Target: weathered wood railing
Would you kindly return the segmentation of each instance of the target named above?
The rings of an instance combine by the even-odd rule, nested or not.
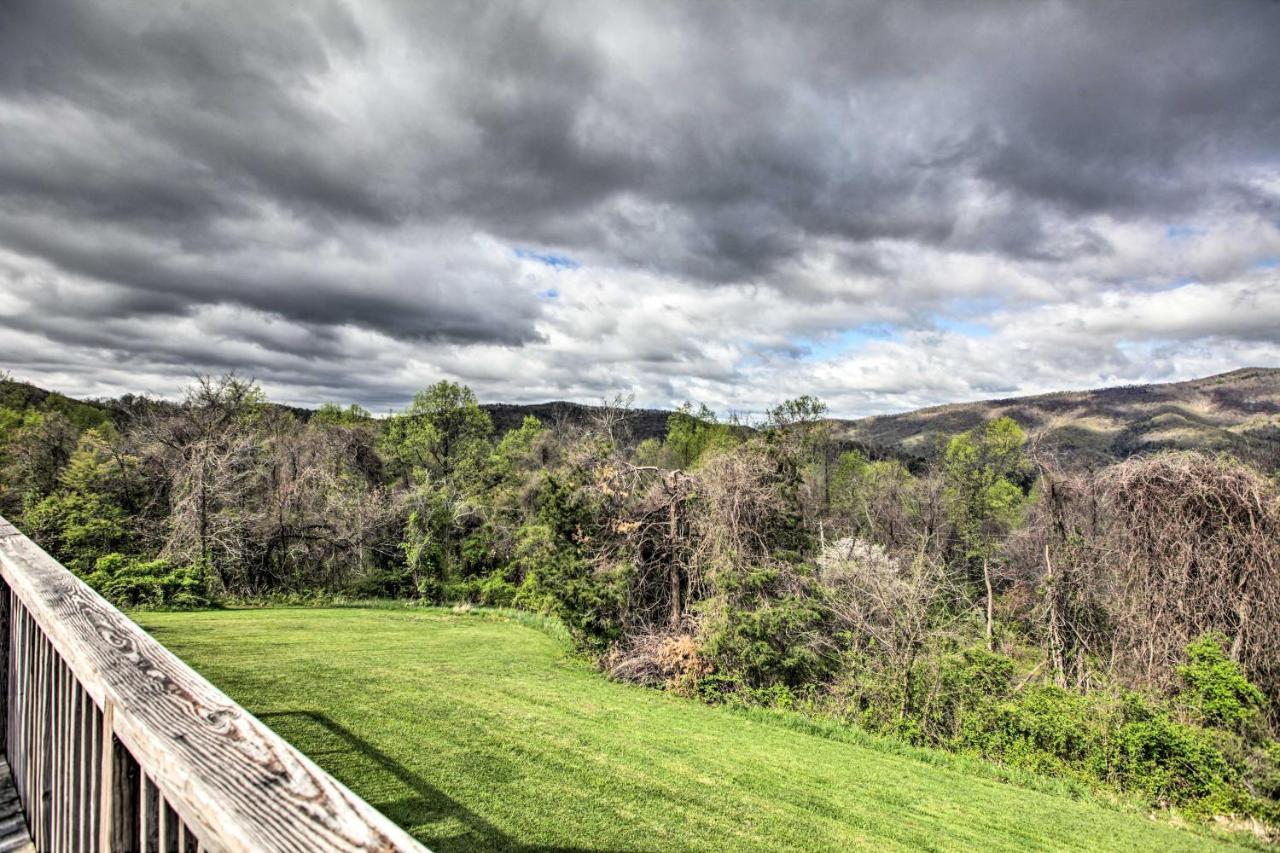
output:
[[[422,851],[423,847],[195,672],[0,517],[0,677],[5,685],[0,725],[18,793],[37,851],[257,851]]]

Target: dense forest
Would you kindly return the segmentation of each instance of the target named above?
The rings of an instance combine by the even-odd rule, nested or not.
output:
[[[804,397],[780,403],[755,427],[720,422],[707,408],[689,404],[669,416],[664,438],[632,436],[626,405],[599,406],[590,417],[545,424],[532,416],[500,433],[466,387],[442,381],[417,395],[407,410],[385,418],[332,404],[310,413],[271,405],[255,383],[225,375],[197,379],[181,403],[132,396],[95,406],[5,383],[0,399],[0,511],[105,596],[125,607],[207,607],[239,602],[392,598],[444,604],[513,607],[554,616],[609,676],[716,702],[765,705],[835,718],[866,729],[1087,782],[1195,816],[1230,815],[1262,827],[1280,824],[1280,502],[1273,476],[1225,456],[1168,451],[1095,468],[1062,462],[1004,417],[940,440],[927,465],[873,457],[840,441],[821,401]]]

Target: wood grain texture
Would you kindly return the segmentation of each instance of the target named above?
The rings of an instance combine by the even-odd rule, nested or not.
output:
[[[44,784],[52,771],[53,721],[79,729],[91,737],[91,748],[82,751],[110,770],[97,791],[87,778],[74,799],[97,808],[102,817],[121,810],[116,805],[120,796],[139,801],[141,778],[149,779],[167,807],[158,809],[157,822],[172,815],[208,851],[422,851],[426,849],[218,690],[0,517],[0,575],[38,630],[15,630],[23,643],[30,641],[38,655],[36,690],[41,704],[36,716],[47,729],[9,737],[10,747],[19,746],[38,771],[32,798],[25,798],[28,821],[37,826],[58,814],[76,814],[44,800]],[[57,671],[65,666],[84,701],[108,710],[109,726],[84,726],[84,716],[66,714],[65,688],[56,691]],[[120,780],[124,766],[113,758],[122,748],[141,772]],[[60,838],[74,828],[45,824]],[[130,832],[145,831],[138,814]],[[10,695],[27,687],[10,684]],[[163,839],[169,825],[155,833]]]

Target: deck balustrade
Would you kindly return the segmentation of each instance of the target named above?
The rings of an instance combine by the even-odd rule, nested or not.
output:
[[[203,678],[16,529],[0,517],[0,729],[22,814],[38,851],[422,851],[426,849]]]

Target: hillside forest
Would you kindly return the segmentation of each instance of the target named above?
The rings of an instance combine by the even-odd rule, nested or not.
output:
[[[689,403],[669,416],[664,437],[635,438],[623,402],[597,407],[589,419],[546,423],[532,417],[501,433],[468,388],[444,381],[423,390],[403,412],[377,419],[355,405],[301,411],[270,404],[256,383],[232,376],[197,378],[181,402],[135,397],[88,404],[12,382],[0,384],[0,512],[106,597],[126,608],[207,608],[239,603],[381,599],[522,609],[557,618],[605,674],[714,703],[763,705],[836,720],[871,731],[1063,777],[1195,819],[1229,816],[1266,834],[1280,818],[1280,496],[1274,476],[1224,455],[1168,451],[1092,466],[1060,458],[1002,417],[941,439],[925,463],[865,452],[840,439],[821,402],[808,396],[780,403],[756,426],[720,422],[709,409]]]

